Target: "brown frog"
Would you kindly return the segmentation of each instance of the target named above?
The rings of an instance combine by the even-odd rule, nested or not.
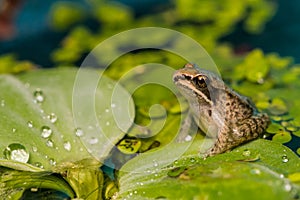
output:
[[[197,125],[206,135],[215,139],[214,145],[212,147],[205,155],[209,156],[225,152],[248,141],[258,138],[264,131],[267,127],[270,121],[268,115],[264,113],[258,113],[256,108],[250,101],[249,99],[239,94],[224,84],[220,77],[212,72],[198,68],[198,67],[189,63],[183,68],[178,70],[174,73],[173,80],[177,87],[189,102],[190,106],[189,117],[187,118],[185,123],[191,123],[195,122]]]

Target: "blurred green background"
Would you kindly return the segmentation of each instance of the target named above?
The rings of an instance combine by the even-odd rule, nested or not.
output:
[[[236,53],[241,53],[256,48],[261,48],[266,52],[277,52],[282,56],[293,56],[296,62],[300,62],[300,39],[298,34],[300,29],[299,17],[300,2],[296,1],[270,0],[244,0],[240,1],[232,0],[201,0],[197,1],[193,0],[186,1],[180,0],[119,0],[115,1],[91,0],[73,0],[68,1],[54,0],[2,0],[0,12],[0,41],[0,54],[14,53],[19,60],[29,60],[43,67],[53,67],[58,59],[53,57],[53,51],[61,47],[63,39],[74,31],[77,26],[86,27],[85,31],[96,34],[99,38],[98,42],[105,38],[119,31],[142,26],[157,26],[168,27],[190,35],[210,51],[215,48],[216,43],[229,43]]]

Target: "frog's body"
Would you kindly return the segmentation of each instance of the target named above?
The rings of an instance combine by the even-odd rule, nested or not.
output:
[[[245,97],[240,95],[225,85],[223,81],[215,74],[209,71],[200,69],[192,64],[186,64],[184,68],[176,71],[173,77],[174,82],[181,92],[189,102],[190,106],[190,110],[193,120],[206,135],[216,138],[215,144],[214,145],[207,154],[208,156],[225,152],[241,144],[259,137],[267,127],[269,123],[269,117],[265,114],[258,113],[254,105]]]

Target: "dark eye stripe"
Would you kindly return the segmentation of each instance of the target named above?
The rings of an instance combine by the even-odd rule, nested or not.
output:
[[[183,75],[186,80],[191,80],[193,78],[191,76],[187,75]]]
[[[200,89],[201,88],[206,88],[207,86],[207,78],[203,76],[198,76],[194,78],[193,77],[193,82],[196,87]]]

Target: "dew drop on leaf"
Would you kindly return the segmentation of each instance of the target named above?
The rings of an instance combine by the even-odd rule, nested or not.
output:
[[[33,128],[33,122],[32,121],[28,121],[27,124],[27,125],[29,128]]]
[[[43,102],[45,98],[43,92],[42,93],[41,89],[36,89],[33,94],[34,98],[35,98],[35,102],[40,103],[42,103]]]
[[[255,168],[256,169],[252,169],[250,172],[253,174],[257,174],[257,175],[261,174],[261,171],[260,170]]]
[[[84,134],[83,130],[80,128],[76,128],[75,131],[75,135],[79,137],[83,136]]]
[[[282,157],[282,161],[283,163],[287,163],[289,160],[287,156],[285,155],[283,156]]]
[[[5,105],[5,100],[1,100],[1,104],[0,102],[1,107],[4,107]]]
[[[47,117],[50,121],[51,123],[55,123],[56,122],[58,118],[57,117],[54,113],[52,113],[47,116]]]
[[[37,162],[34,163],[35,166],[40,168],[43,169],[45,167],[41,164],[43,163]]]
[[[56,165],[56,161],[52,158],[50,158],[49,161],[50,165],[55,166]]]
[[[41,129],[41,137],[43,138],[47,138],[51,136],[52,132],[52,130],[47,126],[43,126]]]
[[[279,177],[281,178],[285,178],[284,174],[280,174]]]
[[[92,137],[89,141],[90,144],[97,144],[98,142],[98,138]]]
[[[156,160],[153,160],[153,165],[154,167],[158,167],[158,164]]]
[[[18,143],[12,143],[5,148],[4,152],[3,152],[6,159],[10,160],[19,161],[17,162],[27,163],[29,159],[29,154],[26,150],[26,148],[22,145]]]
[[[53,147],[54,145],[53,141],[50,139],[49,138],[46,142],[46,145],[49,147]]]
[[[251,151],[249,149],[245,149],[242,154],[243,154],[243,156],[249,157],[251,155]]]
[[[64,149],[68,151],[72,150],[71,149],[71,143],[68,141],[63,144],[64,145]]]
[[[32,149],[33,152],[37,152],[38,148],[37,150],[37,147],[33,146]]]
[[[187,135],[184,140],[187,142],[191,141],[193,139],[191,135]]]
[[[292,185],[290,183],[286,183],[284,186],[285,191],[289,192],[290,191],[292,190]]]

